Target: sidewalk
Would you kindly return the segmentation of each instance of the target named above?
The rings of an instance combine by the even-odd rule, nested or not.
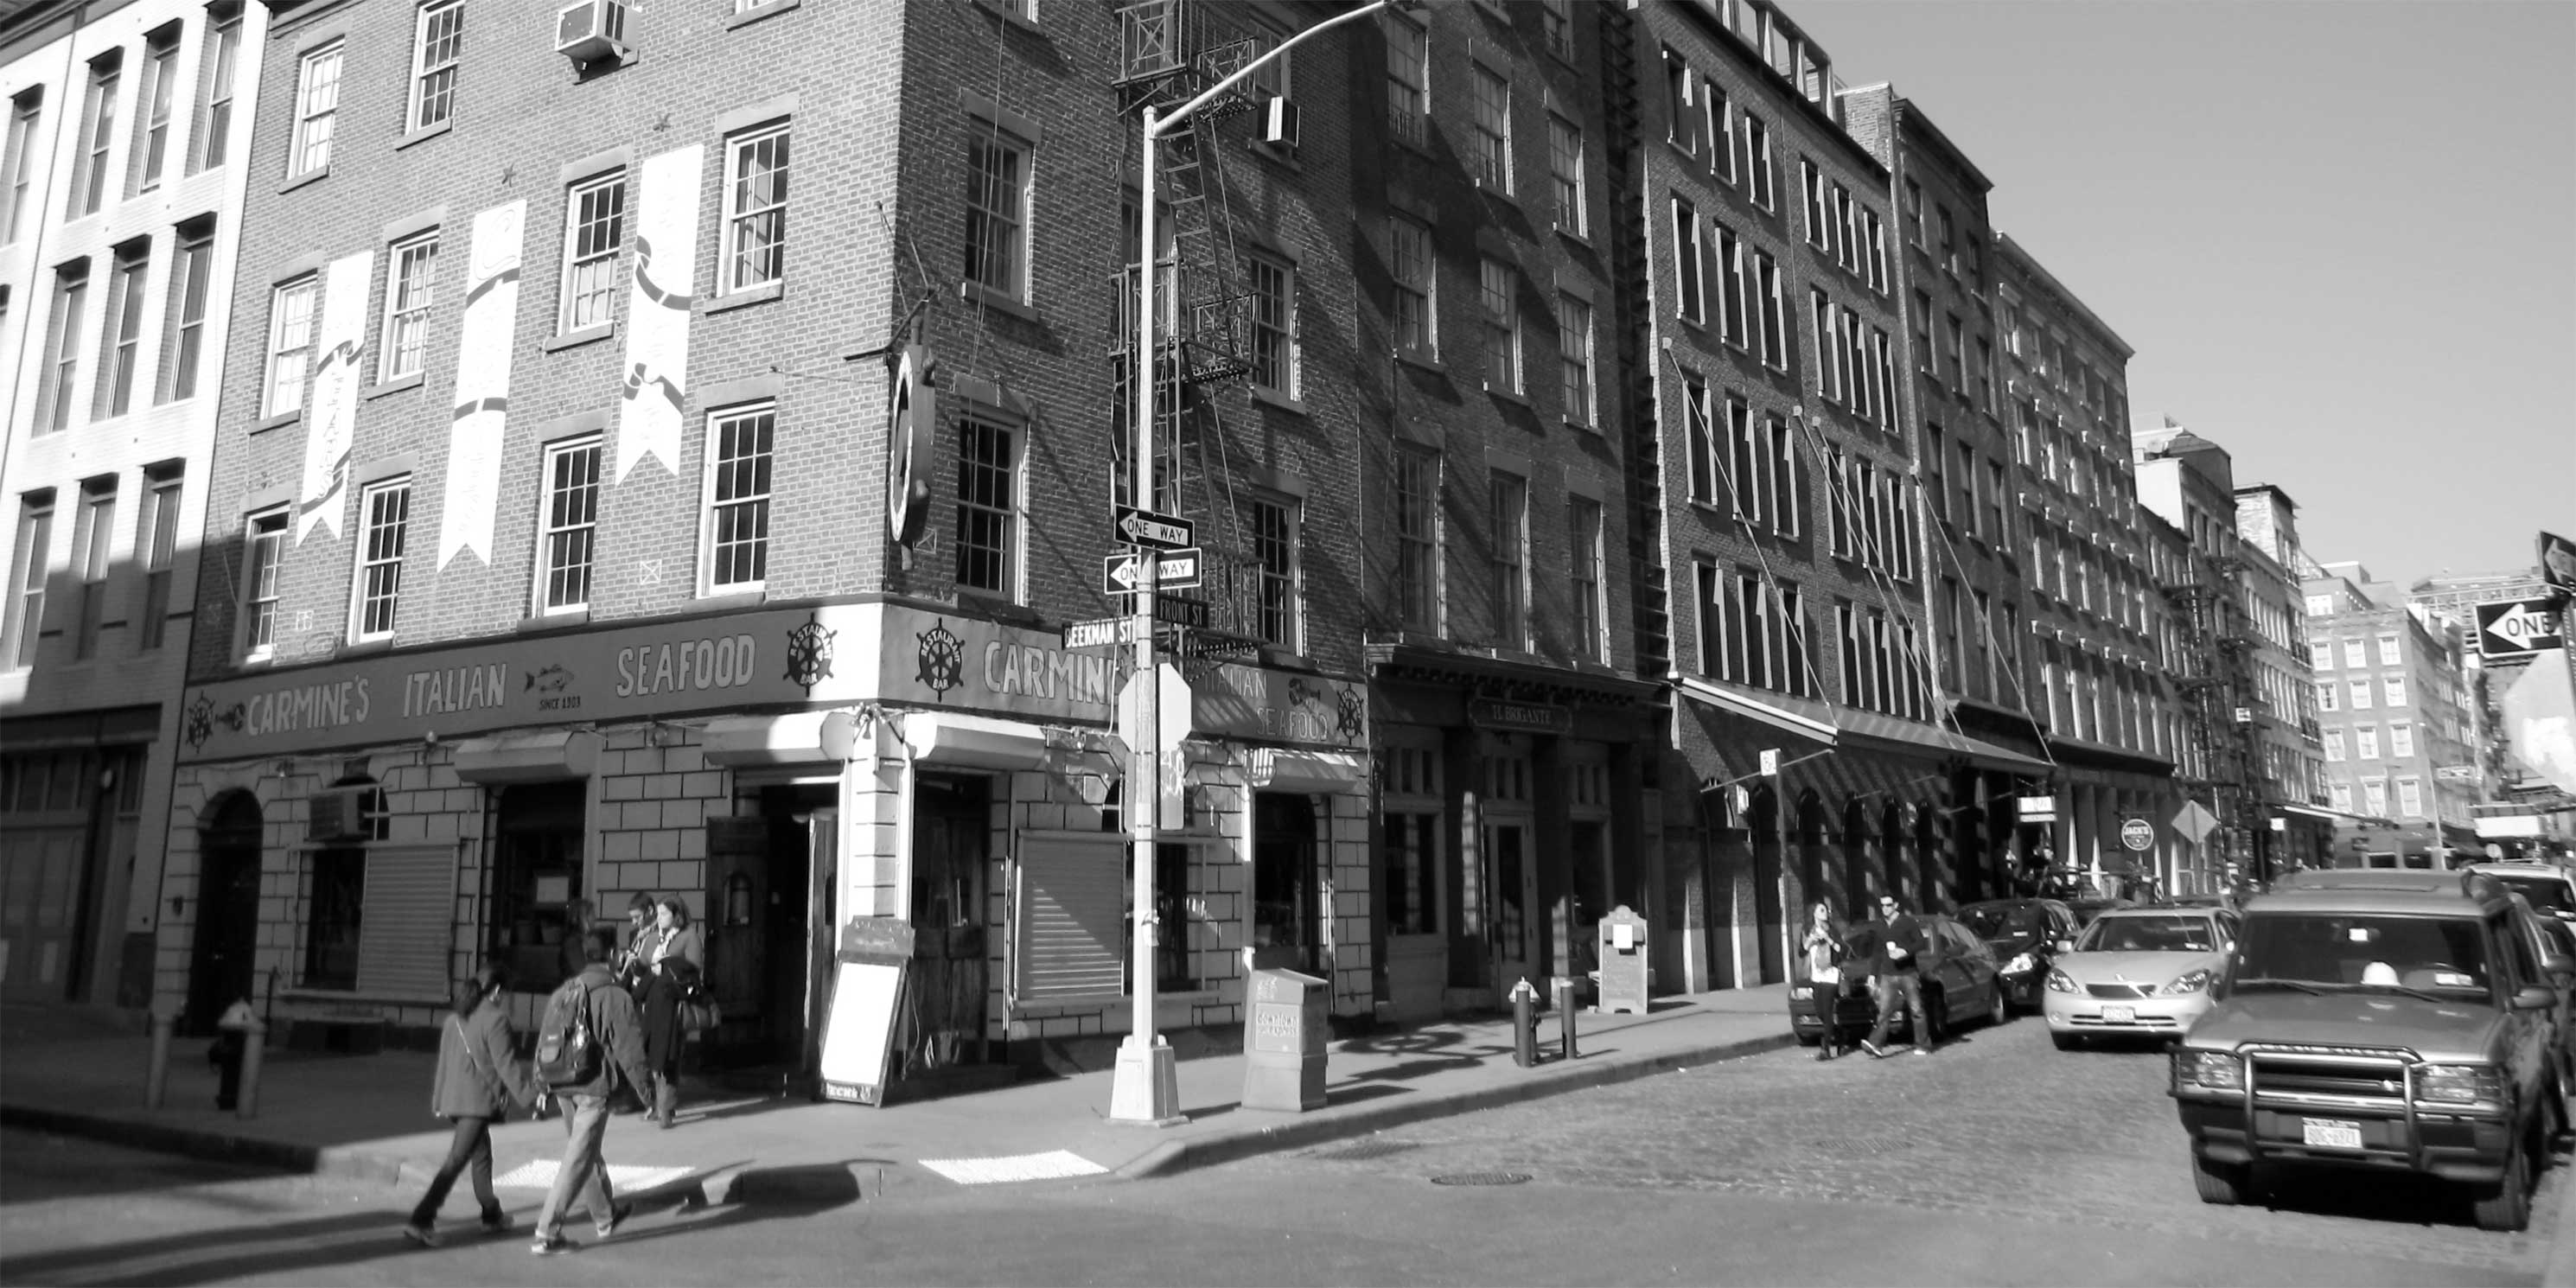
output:
[[[1159,1129],[1106,1122],[1112,1075],[1105,1071],[881,1108],[742,1097],[697,1088],[674,1131],[655,1130],[638,1115],[615,1119],[607,1145],[622,1195],[673,1190],[707,1201],[861,1197],[896,1188],[1108,1174],[1137,1178],[1319,1143],[1790,1045],[1783,986],[1657,999],[1651,1015],[1579,1015],[1577,1059],[1516,1067],[1509,1020],[1448,1023],[1334,1043],[1329,1050],[1326,1107],[1301,1114],[1240,1108],[1244,1061],[1240,1055],[1181,1062],[1178,1095],[1188,1123]],[[204,1038],[174,1044],[165,1108],[143,1109],[148,1038],[86,1026],[24,1021],[14,1007],[0,1036],[0,1123],[167,1151],[406,1185],[424,1182],[444,1158],[450,1132],[427,1112],[433,1057],[419,1052],[339,1057],[274,1051],[263,1074],[256,1119],[217,1112]],[[561,1152],[561,1122],[520,1120],[494,1129],[496,1173],[531,1203]],[[1542,1052],[1553,1057],[1558,1030],[1553,1015],[1540,1019]]]

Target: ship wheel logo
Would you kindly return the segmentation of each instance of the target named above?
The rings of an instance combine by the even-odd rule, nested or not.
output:
[[[832,676],[833,644],[837,632],[821,627],[818,615],[787,632],[787,670],[784,678],[802,687],[809,697],[813,687],[822,679]]]
[[[1364,733],[1365,715],[1365,701],[1356,687],[1344,687],[1340,694],[1336,719],[1336,730],[1342,743],[1346,745],[1356,744]]]
[[[918,634],[917,679],[940,697],[962,682],[963,656],[961,639],[947,629],[943,619],[935,619],[933,629]]]
[[[183,735],[193,750],[199,749],[210,739],[217,724],[223,725],[235,733],[240,733],[247,723],[245,705],[237,703],[219,712],[207,696],[201,693],[186,711]]]

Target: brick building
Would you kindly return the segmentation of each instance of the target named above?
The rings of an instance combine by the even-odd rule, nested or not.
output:
[[[2251,484],[2236,489],[2239,535],[2244,551],[2242,593],[2252,640],[2247,656],[2253,701],[2250,706],[2270,863],[2277,869],[2290,862],[2314,867],[2327,861],[2335,835],[2334,820],[2316,816],[2315,809],[2327,803],[2302,580],[2310,562],[2298,543],[2295,503],[2282,488],[2269,484]]]
[[[234,89],[255,82],[268,14],[260,5],[159,0],[79,4],[49,1],[11,7],[0,32],[0,425],[5,427],[0,565],[8,575],[0,632],[0,974],[8,1000],[141,1007],[150,995],[155,937],[162,920],[163,827],[200,559],[194,534],[203,524],[251,141],[246,111]]]
[[[562,975],[568,942],[642,892],[680,894],[707,925],[723,1057],[810,1066],[836,926],[908,923],[916,970],[896,1070],[985,1061],[1101,1062],[1129,1021],[1128,864],[1113,716],[1128,667],[1111,631],[1065,632],[1128,606],[1104,588],[1112,503],[1130,498],[1138,108],[1201,85],[1317,15],[1307,6],[752,3],[620,8],[622,29],[556,28],[553,8],[315,0],[273,6],[246,223],[264,229],[234,299],[258,324],[233,337],[206,539],[229,569],[202,592],[163,894],[188,908],[161,937],[160,991],[208,998],[271,992],[281,1020],[417,1028],[455,975],[491,955],[536,990]],[[1375,1006],[1359,550],[1357,338],[1332,320],[1353,294],[1348,103],[1374,97],[1330,44],[1302,50],[1167,150],[1158,276],[1169,284],[1153,504],[1196,523],[1207,625],[1188,634],[1189,738],[1166,749],[1174,822],[1158,854],[1157,1026],[1233,1037],[1247,948],[1324,976],[1336,1015]],[[1263,142],[1273,97],[1301,108],[1302,138]],[[252,968],[211,967],[210,946],[240,945]],[[215,887],[257,891],[238,908],[199,898]]]
[[[2374,860],[2394,866],[2443,866],[2449,850],[2473,851],[2479,846],[2472,813],[2479,800],[2473,697],[2458,627],[2418,613],[2356,563],[2317,566],[2302,584],[2308,652],[2313,659],[2313,704],[2321,731],[2323,773],[2329,805],[2342,819],[2330,853],[2337,866],[2364,866]]]

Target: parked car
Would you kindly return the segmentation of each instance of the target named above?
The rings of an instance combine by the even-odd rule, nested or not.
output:
[[[2061,1050],[2072,1049],[2095,1037],[2119,1035],[2173,1037],[2183,1034],[2210,1006],[2211,990],[2238,938],[2238,916],[2226,910],[2133,908],[2104,911],[2072,944],[2062,944],[2046,979],[2043,1008],[2054,1044]]]
[[[1984,941],[1997,960],[2009,1006],[2028,1011],[2039,1010],[2044,980],[2061,941],[2072,940],[2079,928],[2074,913],[2064,902],[2051,899],[2000,899],[1976,903],[1960,908],[1956,916],[1968,929]]]
[[[2363,869],[2299,873],[2245,907],[2240,945],[2208,1011],[2173,1053],[2171,1093],[2190,1141],[2196,1186],[2205,1203],[2236,1204],[2259,1182],[2286,1183],[2273,1164],[2428,1174],[2469,1188],[2480,1227],[2516,1231],[2528,1224],[2532,1179],[2565,1115],[2552,1014],[2559,1002],[2534,951],[2531,916],[2496,879],[2477,873]]]
[[[2079,929],[2088,927],[2097,918],[2107,912],[2138,906],[2133,901],[2123,898],[2090,896],[2065,900],[2066,905],[2073,914]]]
[[[2526,899],[2533,910],[2564,921],[2576,919],[2576,878],[2557,866],[2532,863],[2484,863],[2470,866],[2467,870],[2497,879],[2508,889]]]
[[[1935,914],[1920,916],[1931,944],[1921,964],[1925,1010],[1932,1022],[1935,1045],[1961,1024],[1981,1019],[1989,1024],[2002,1024],[2010,1015],[1996,957],[1983,940],[1953,916]],[[1837,1005],[1837,1029],[1845,1039],[1856,1039],[1877,1022],[1876,1000],[1856,983]],[[1795,1035],[1803,1045],[1816,1045],[1824,1031],[1813,1014],[1812,985],[1799,979],[1789,989],[1788,1005]],[[1865,958],[1856,957],[1845,968],[1857,980],[1869,969]],[[1864,944],[1868,928],[1865,924],[1852,932]],[[1911,1036],[1909,1023],[1901,1022],[1895,1030]]]

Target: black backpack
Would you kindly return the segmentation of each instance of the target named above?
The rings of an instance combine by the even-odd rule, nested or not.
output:
[[[601,1052],[590,1022],[587,987],[578,976],[562,985],[550,997],[538,1033],[534,1064],[537,1078],[551,1089],[593,1083],[601,1072]]]

